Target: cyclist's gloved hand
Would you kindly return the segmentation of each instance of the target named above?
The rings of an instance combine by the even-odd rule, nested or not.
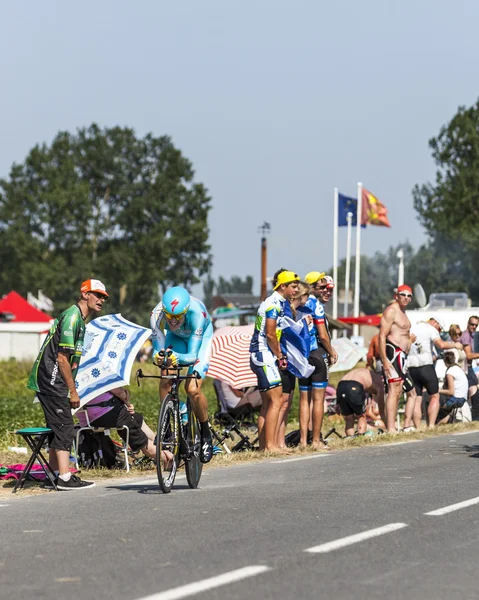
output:
[[[165,354],[164,350],[156,353],[153,357],[153,363],[158,366],[162,366],[165,360]]]
[[[168,358],[166,362],[166,367],[177,367],[178,365],[178,359],[175,353],[173,351],[172,353],[168,355]]]

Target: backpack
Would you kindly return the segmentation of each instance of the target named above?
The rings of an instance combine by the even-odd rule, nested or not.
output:
[[[78,452],[78,465],[85,469],[99,467],[104,467],[111,469],[115,467],[116,461],[116,455],[115,446],[111,438],[103,433],[96,433],[89,430],[85,430],[80,433]]]

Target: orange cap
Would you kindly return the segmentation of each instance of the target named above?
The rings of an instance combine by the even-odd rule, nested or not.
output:
[[[82,293],[92,292],[96,292],[102,294],[108,299],[109,295],[106,290],[105,286],[100,280],[94,279],[89,279],[83,282],[80,289]]]

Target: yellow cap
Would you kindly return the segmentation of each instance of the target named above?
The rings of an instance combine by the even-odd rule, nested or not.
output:
[[[325,273],[323,272],[312,271],[312,272],[307,273],[304,279],[307,284],[311,285],[317,282],[325,277]]]
[[[298,281],[300,280],[299,276],[295,273],[291,271],[282,271],[278,276],[276,284],[274,288],[275,291],[281,284],[286,284],[290,283],[294,281]]]

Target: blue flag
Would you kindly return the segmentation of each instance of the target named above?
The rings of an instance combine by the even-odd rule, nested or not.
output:
[[[297,322],[287,316],[278,319],[277,327],[281,330],[280,344],[282,350],[286,355],[288,362],[287,370],[292,373],[295,377],[306,378],[310,376],[314,371],[314,367],[309,364],[308,359],[310,352],[310,335],[307,323],[303,318]]]
[[[356,226],[357,222],[357,198],[348,197],[340,193],[338,195],[338,227],[347,226],[347,216],[348,212],[352,212],[352,226]]]

